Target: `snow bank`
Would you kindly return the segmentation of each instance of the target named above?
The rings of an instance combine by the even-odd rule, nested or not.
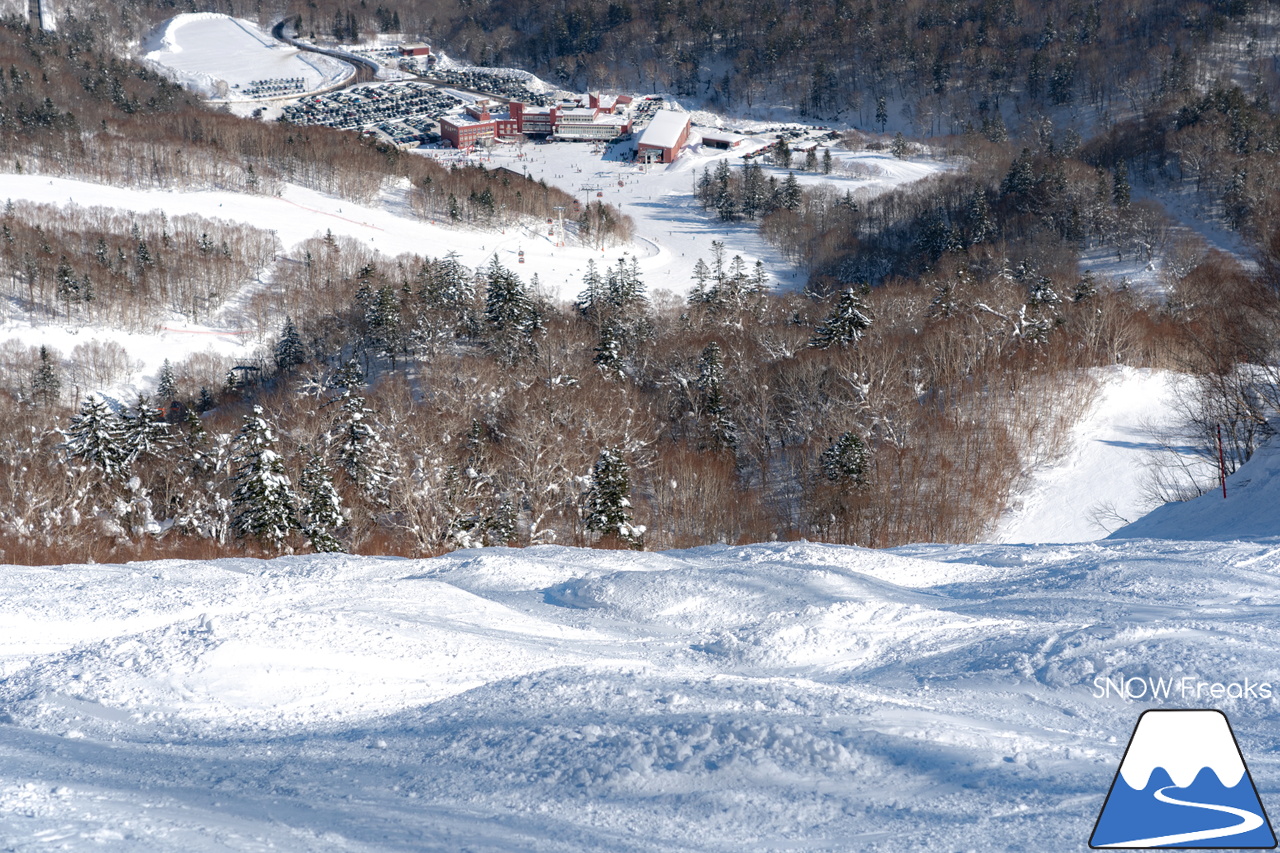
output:
[[[1127,541],[1053,547],[924,545],[884,552],[807,543],[702,548],[658,554],[583,551],[558,547],[469,551],[429,560],[326,556],[4,569],[0,583],[0,837],[7,849],[35,849],[56,838],[66,849],[211,851],[216,849],[577,851],[1083,849],[1138,713],[1149,706],[1226,708],[1264,798],[1280,783],[1280,765],[1268,756],[1280,733],[1271,702],[1242,698],[1099,699],[1096,680],[1153,677],[1280,683],[1280,657],[1268,615],[1280,602],[1280,557],[1266,545]]]
[[[1227,479],[1225,500],[1220,489],[1213,488],[1193,501],[1164,504],[1133,523],[1116,530],[1109,538],[1155,538],[1177,540],[1273,540],[1280,537],[1280,445],[1273,439],[1258,450],[1252,458]]]

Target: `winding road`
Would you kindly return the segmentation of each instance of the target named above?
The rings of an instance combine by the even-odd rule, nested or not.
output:
[[[274,25],[271,32],[273,37],[303,51],[312,52],[336,58],[353,65],[356,69],[356,75],[349,81],[348,85],[355,85],[372,82],[376,79],[376,74],[378,67],[375,63],[362,57],[340,51],[321,48],[297,40],[284,34],[286,19],[278,22]]]

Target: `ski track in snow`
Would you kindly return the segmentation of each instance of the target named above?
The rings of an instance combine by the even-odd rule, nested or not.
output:
[[[1174,428],[1181,416],[1174,392],[1180,376],[1164,371],[1117,366],[1093,372],[1100,386],[1094,403],[1071,432],[1067,443],[1056,456],[1029,472],[1028,481],[1012,505],[998,521],[988,538],[992,541],[1013,543],[1078,542],[1095,540],[1140,517],[1153,508],[1148,492],[1151,460],[1174,453],[1159,445],[1157,433]],[[1187,464],[1197,469],[1206,467],[1187,456]],[[1212,481],[1215,472],[1205,470],[1203,480]],[[1136,534],[1165,536],[1168,531]]]
[[[1130,541],[1066,545],[922,545],[883,551],[804,543],[706,547],[658,554],[588,551],[549,546],[460,552],[431,560],[324,556],[3,569],[0,584],[0,850],[152,850],[472,851],[1083,850],[1142,702],[1094,698],[1095,677],[1159,675],[1280,682],[1274,615],[1280,603],[1280,564],[1273,544]],[[1225,704],[1264,800],[1277,786],[1279,729],[1271,702],[1228,700]]]

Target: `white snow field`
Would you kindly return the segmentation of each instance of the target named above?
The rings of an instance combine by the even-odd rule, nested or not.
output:
[[[1280,653],[1273,622],[1280,599],[1280,546],[1269,543],[1177,543],[1143,540],[1059,546],[915,546],[885,552],[803,543],[704,548],[656,555],[554,548],[470,550],[431,560],[329,556],[0,569],[0,849],[126,851],[909,851],[1084,850],[1132,727],[1147,707],[1218,707],[1227,712],[1265,804],[1280,796],[1280,721],[1260,682],[1280,691]],[[1153,702],[1142,678],[1185,679],[1183,691]],[[1138,701],[1102,693],[1103,678],[1147,694]],[[1210,699],[1213,684],[1244,685],[1223,699]]]
[[[1169,462],[1169,455],[1183,452],[1160,445],[1156,434],[1173,431],[1181,415],[1174,396],[1178,375],[1170,372],[1117,366],[1094,372],[1100,386],[1095,402],[1073,430],[1069,441],[1055,456],[1029,473],[1027,484],[992,532],[989,541],[1032,543],[1093,541],[1153,509],[1149,490],[1152,462],[1158,457]],[[1200,480],[1210,482],[1217,475],[1200,461],[1186,454],[1183,464],[1189,469],[1201,471]],[[1205,532],[1177,537],[1171,528],[1145,529],[1137,535],[1165,538],[1205,538]],[[1265,528],[1250,528],[1250,535],[1280,535],[1280,528],[1268,533]]]
[[[212,98],[235,101],[256,81],[302,78],[304,91],[310,92],[340,83],[354,73],[353,66],[331,57],[301,51],[270,36],[252,22],[216,13],[189,13],[179,15],[166,22],[150,35],[141,48],[142,60],[155,64],[184,85]]]
[[[740,254],[749,266],[761,260],[776,287],[802,287],[806,275],[760,235],[756,222],[723,223],[717,220],[714,211],[704,211],[694,198],[694,185],[702,169],[714,169],[720,159],[741,166],[741,155],[764,147],[769,140],[761,138],[729,151],[704,148],[696,143],[685,147],[683,155],[672,164],[643,165],[604,158],[589,145],[580,143],[504,144],[476,156],[447,149],[421,149],[417,152],[447,162],[470,162],[490,168],[502,166],[571,192],[583,205],[599,200],[613,204],[635,221],[636,240],[625,250],[638,256],[649,287],[685,295],[693,286],[692,269],[699,258],[711,262],[710,240],[722,241],[728,259]],[[795,172],[798,182],[806,188],[825,183],[841,194],[849,190],[857,199],[873,196],[951,168],[947,162],[925,159],[898,160],[883,153],[833,151],[834,161],[858,176]],[[535,235],[531,232],[509,233],[498,243],[504,264],[520,249],[550,241],[544,228]],[[560,296],[572,299],[586,266],[579,260]],[[788,171],[766,165],[765,173],[782,181]],[[597,261],[616,258],[621,248],[596,253]]]

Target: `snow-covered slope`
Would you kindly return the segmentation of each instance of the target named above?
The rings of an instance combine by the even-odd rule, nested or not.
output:
[[[1226,498],[1217,487],[1191,501],[1163,505],[1136,521],[1115,531],[1110,538],[1130,538],[1153,537],[1177,540],[1262,540],[1280,538],[1280,445],[1273,439],[1257,451],[1252,458],[1226,480]]]
[[[462,552],[432,560],[324,557],[0,569],[0,850],[481,851],[1083,850],[1138,713],[1147,706],[1220,707],[1227,711],[1265,803],[1280,789],[1280,728],[1271,701],[1175,694],[1157,702],[1099,696],[1098,680],[1154,677],[1280,685],[1280,657],[1272,615],[1280,601],[1280,555],[1264,545],[1124,541],[1068,546],[919,546],[886,552],[799,543],[644,554],[543,548]]]
[[[288,255],[304,240],[327,233],[350,237],[389,257],[408,252],[437,257],[454,251],[467,266],[482,267],[494,258],[527,279],[537,275],[543,294],[554,300],[570,301],[580,292],[589,261],[606,267],[625,254],[637,258],[648,287],[684,294],[694,285],[693,268],[699,258],[711,259],[711,240],[723,241],[728,258],[741,253],[749,263],[762,258],[776,285],[803,285],[803,276],[747,222],[722,227],[695,205],[691,195],[695,169],[721,155],[689,157],[680,170],[644,172],[633,166],[604,161],[585,144],[526,145],[531,152],[523,161],[513,145],[493,153],[486,166],[507,165],[577,193],[582,184],[605,187],[606,200],[616,203],[637,220],[637,238],[628,245],[601,249],[583,245],[556,247],[544,224],[529,222],[503,229],[485,230],[452,228],[416,217],[409,208],[404,187],[389,188],[373,204],[361,205],[288,184],[279,196],[215,190],[193,191],[139,190],[38,175],[0,173],[0,205],[7,199],[142,212],[162,210],[172,217],[188,213],[246,224],[276,233]],[[14,338],[35,346],[50,345],[68,353],[77,343],[92,340],[119,342],[141,367],[120,388],[103,389],[127,397],[135,390],[152,390],[163,359],[177,363],[193,353],[211,351],[230,357],[246,357],[278,327],[263,329],[236,312],[234,294],[213,324],[191,326],[176,314],[151,337],[110,329],[33,325],[15,305],[0,305],[0,342]],[[838,186],[868,193],[880,192],[944,168],[944,163],[893,161],[867,179],[831,178]],[[878,161],[878,154],[849,155],[851,162]],[[247,290],[262,284],[245,282]],[[582,197],[593,201],[595,190]]]
[[[1152,457],[1176,453],[1161,446],[1154,436],[1175,426],[1180,415],[1174,392],[1179,376],[1170,372],[1118,366],[1095,372],[1100,388],[1093,404],[1073,430],[1068,443],[1051,455],[1050,462],[1031,472],[1027,483],[1009,511],[999,520],[991,537],[992,541],[1032,543],[1092,541],[1151,510],[1151,499],[1147,492]],[[1165,536],[1162,532],[1150,531],[1136,535]],[[1194,467],[1199,463],[1189,458],[1185,464]]]

